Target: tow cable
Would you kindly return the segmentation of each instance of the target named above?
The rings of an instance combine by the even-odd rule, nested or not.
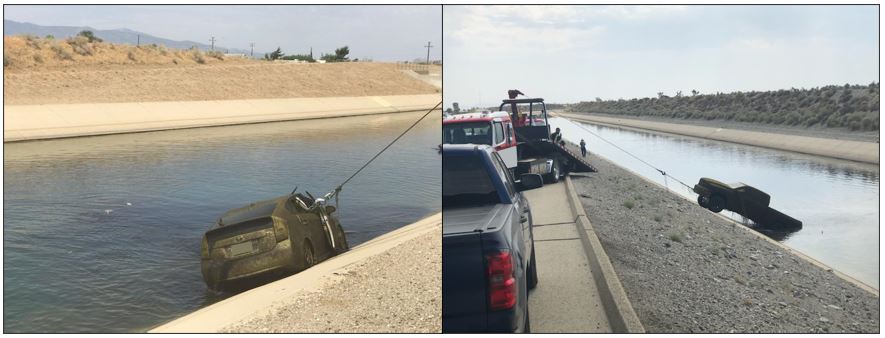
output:
[[[316,198],[312,206],[306,210],[310,211],[319,207],[319,213],[324,227],[329,237],[330,243],[334,250],[336,246],[330,223],[331,219],[326,213],[326,205],[328,200],[334,197],[335,201],[334,205],[337,210],[339,206],[339,196],[343,186],[356,176],[383,153],[412,129],[432,112],[442,105],[442,100],[429,110],[398,136],[394,139],[345,180],[328,193],[319,198]]]
[[[686,187],[689,191],[693,191],[693,187],[685,183],[673,176],[668,174],[663,170],[655,166],[633,154],[628,151],[609,141],[580,124],[567,119],[563,119],[580,128],[603,141],[611,145],[632,157],[638,160],[644,164],[659,172],[664,178],[665,186],[667,186],[667,176]]]

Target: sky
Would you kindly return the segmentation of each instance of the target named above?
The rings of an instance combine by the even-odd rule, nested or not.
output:
[[[879,15],[877,6],[651,6],[446,6],[443,11],[444,77],[445,107],[456,101],[462,107],[496,107],[509,89],[519,89],[529,97],[544,97],[546,102],[566,103],[604,99],[655,97],[659,91],[673,97],[678,90],[686,94],[694,90],[704,93],[819,87],[834,84],[867,84],[879,80]]]
[[[333,52],[336,47],[349,46],[352,58],[367,58],[379,61],[402,61],[426,58],[427,50],[424,46],[431,41],[431,59],[441,59],[441,7],[437,5],[419,6],[373,6],[365,5],[343,6],[334,5],[260,6],[223,5],[215,6],[108,5],[70,6],[51,5],[39,6],[15,6],[5,5],[3,18],[15,21],[54,26],[89,26],[96,29],[112,29],[125,28],[172,40],[189,40],[209,44],[210,37],[214,36],[218,46],[248,50],[250,42],[255,42],[255,51],[268,52],[280,47],[287,53],[307,53],[312,46],[316,55]]]

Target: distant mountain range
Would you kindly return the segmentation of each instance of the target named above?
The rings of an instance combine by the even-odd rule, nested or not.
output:
[[[29,23],[19,22],[3,19],[4,28],[3,35],[15,35],[30,34],[42,37],[47,35],[51,35],[57,38],[63,38],[77,35],[80,31],[87,30],[92,31],[94,35],[102,39],[106,42],[117,44],[126,44],[135,45],[136,43],[145,44],[152,44],[163,45],[169,48],[182,49],[187,49],[192,47],[196,47],[202,50],[208,50],[212,47],[210,45],[191,41],[177,41],[153,36],[149,34],[128,29],[100,30],[89,27],[57,26],[43,26]],[[216,46],[214,49],[228,53],[249,54],[249,50]],[[257,57],[262,56],[264,52],[255,51],[254,55]]]

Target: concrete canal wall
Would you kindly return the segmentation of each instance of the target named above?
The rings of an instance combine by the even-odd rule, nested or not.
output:
[[[340,332],[441,332],[441,237],[442,213],[431,216],[378,237],[300,273],[241,293],[150,330],[150,333],[244,332]],[[382,271],[390,271],[393,275],[386,275]],[[338,301],[327,301],[328,296]],[[391,300],[397,304],[385,304]]]
[[[740,130],[647,121],[634,119],[605,117],[581,114],[558,113],[558,115],[575,120],[613,126],[633,128],[736,143],[781,150],[875,164],[879,164],[879,144],[877,143],[777,134]]]
[[[4,142],[35,140],[190,128],[242,124],[339,117],[418,111],[425,111],[436,105],[442,99],[440,94],[417,95],[340,97],[198,101],[62,104],[20,105],[4,105]]]

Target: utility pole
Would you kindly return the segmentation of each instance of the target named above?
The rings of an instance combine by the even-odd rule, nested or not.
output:
[[[251,43],[250,44],[250,57],[252,57],[254,52],[254,47],[255,43],[253,42]]]
[[[427,49],[427,60],[426,62],[429,66],[429,58],[430,48],[434,47],[432,46],[430,41],[427,42],[429,43],[425,46]]]
[[[137,46],[140,46],[140,34],[137,34]]]
[[[213,37],[212,36],[210,40],[211,42],[211,50],[215,51],[214,50],[214,46],[215,40],[216,40],[214,36]]]

